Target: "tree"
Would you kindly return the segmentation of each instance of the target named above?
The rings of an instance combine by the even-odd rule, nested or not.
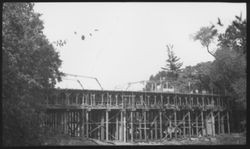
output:
[[[223,47],[225,47],[230,48],[236,51],[237,53],[242,54],[246,54],[246,22],[247,24],[246,20],[243,20],[241,15],[239,16],[235,16],[236,19],[233,22],[232,20],[232,24],[227,27],[226,31],[218,36],[218,40],[219,42],[218,46],[222,48]]]
[[[173,50],[173,45],[167,45],[166,48],[167,46],[168,59],[166,61],[167,63],[165,67],[163,67],[161,68],[165,71],[167,71],[167,76],[169,77],[173,77],[173,79],[177,79],[178,75],[178,74],[180,71],[180,69],[183,64],[184,63],[179,62],[180,58],[178,58],[175,54]]]
[[[217,48],[213,54],[215,59],[211,65],[209,74],[211,85],[216,88],[219,92],[227,95],[234,100],[233,109],[234,113],[241,113],[239,114],[234,114],[233,120],[234,119],[236,120],[234,124],[235,125],[234,129],[238,129],[237,126],[239,121],[244,121],[244,112],[241,111],[246,110],[246,20],[242,19],[241,15],[239,16],[235,16],[235,20],[233,20],[231,24],[227,27],[224,33],[216,34],[212,34],[212,30],[217,30],[215,29],[210,29],[207,27],[203,27],[208,31],[204,32],[198,31],[195,37],[196,40],[200,40],[202,45],[208,47],[209,43],[213,40],[214,37],[218,35],[218,41]]]
[[[3,123],[3,145],[37,145],[41,143],[44,132],[41,123],[44,116],[44,110],[43,106],[44,100],[44,93],[55,86],[56,80],[60,81],[62,73],[58,70],[61,64],[61,61],[57,52],[55,52],[54,48],[46,38],[42,31],[43,29],[43,23],[40,19],[40,14],[34,12],[33,8],[34,4],[32,3],[3,3],[2,38],[2,63],[2,86],[3,88],[2,93]]]
[[[195,41],[198,40],[200,41],[202,46],[205,47],[206,47],[208,53],[214,57],[214,53],[211,51],[210,51],[209,47],[212,42],[214,39],[214,38],[217,34],[217,29],[214,29],[214,25],[210,26],[212,27],[206,26],[208,27],[201,27],[199,31],[197,32],[193,38]]]

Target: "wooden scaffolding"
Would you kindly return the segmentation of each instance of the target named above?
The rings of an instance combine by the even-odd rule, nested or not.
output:
[[[218,134],[230,133],[230,99],[224,96],[204,94],[184,94],[157,92],[142,92],[120,91],[81,90],[66,90],[59,89],[51,91],[53,92],[47,97],[47,118],[45,122],[45,125],[52,129],[52,132],[66,134],[71,136],[86,137],[109,141],[122,141],[126,142],[143,141],[166,139],[183,138],[203,136],[214,136]]]

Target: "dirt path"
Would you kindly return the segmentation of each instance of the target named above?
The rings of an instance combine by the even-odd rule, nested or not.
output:
[[[133,143],[116,141],[112,142],[107,142],[94,139],[75,137],[61,136],[53,137],[46,139],[44,145],[55,146],[79,146],[100,145],[121,145],[119,146],[126,145],[223,145],[242,144],[242,145],[246,144],[246,136],[242,134],[233,134],[229,135],[225,134],[226,135],[221,135],[214,137],[204,137],[187,139],[169,140],[165,140],[150,142],[137,142]]]

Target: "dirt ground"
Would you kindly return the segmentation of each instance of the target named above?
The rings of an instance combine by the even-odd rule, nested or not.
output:
[[[59,136],[48,138],[45,141],[43,145],[47,146],[74,146],[103,145],[234,145],[245,145],[246,143],[246,136],[243,134],[235,133],[230,135],[226,134],[222,135],[218,135],[215,137],[205,137],[186,139],[160,140],[152,142],[136,142],[132,143],[126,142],[127,143],[117,141],[111,142],[106,142],[94,139],[90,139],[77,137]]]

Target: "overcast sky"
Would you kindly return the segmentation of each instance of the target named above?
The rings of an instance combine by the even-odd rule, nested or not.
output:
[[[56,47],[59,52],[62,63],[61,70],[66,73],[97,77],[104,88],[105,89],[113,89],[118,86],[131,82],[149,79],[150,75],[155,74],[160,71],[162,66],[164,66],[167,58],[166,44],[174,44],[174,51],[183,63],[183,67],[190,65],[195,65],[201,62],[212,61],[213,57],[209,55],[199,42],[191,40],[191,35],[198,31],[200,27],[218,23],[216,18],[220,17],[225,27],[233,20],[235,15],[242,13],[243,18],[246,18],[246,4],[242,3],[121,3],[107,3],[35,3],[35,11],[42,14],[41,18],[44,22],[44,33],[51,42],[61,39],[68,41],[64,47]],[[99,88],[92,79],[93,86],[89,85],[87,87]],[[81,82],[85,88],[87,83]],[[84,34],[85,40],[80,39]]]

